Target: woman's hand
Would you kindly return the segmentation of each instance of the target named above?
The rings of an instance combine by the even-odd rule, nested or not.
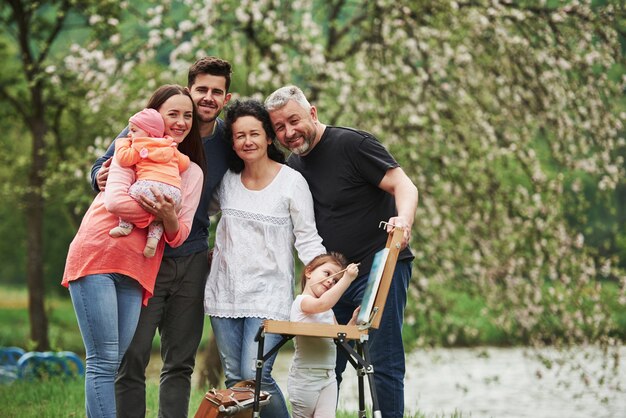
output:
[[[145,211],[155,216],[155,220],[163,222],[165,232],[169,235],[175,235],[179,228],[175,202],[171,197],[163,195],[158,189],[151,187],[150,189],[154,196],[154,200],[144,195],[139,196],[139,204]]]

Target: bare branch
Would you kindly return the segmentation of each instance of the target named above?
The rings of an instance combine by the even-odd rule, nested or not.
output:
[[[53,28],[50,32],[45,42],[42,50],[37,61],[37,67],[40,67],[45,60],[52,46],[63,27],[67,14],[71,7],[69,0],[64,0],[60,7],[60,9],[57,13],[58,18]]]
[[[13,19],[17,26],[17,39],[21,53],[21,58],[26,76],[29,81],[33,79],[35,72],[33,68],[34,60],[32,52],[30,48],[29,30],[30,22],[32,16],[31,13],[24,9],[21,1],[10,0],[9,3],[11,5],[13,12]]]

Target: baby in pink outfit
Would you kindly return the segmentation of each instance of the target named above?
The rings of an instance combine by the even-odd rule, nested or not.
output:
[[[129,132],[127,138],[117,138],[115,146],[115,158],[122,167],[135,167],[136,180],[129,189],[129,193],[136,201],[142,195],[155,200],[151,188],[155,188],[165,196],[171,197],[177,206],[181,206],[181,180],[180,173],[184,172],[190,165],[190,158],[176,149],[178,144],[172,137],[163,135],[165,128],[163,119],[159,112],[153,109],[146,108],[132,116],[129,120]],[[145,257],[153,257],[164,230],[163,225],[159,220],[149,224],[147,240],[143,253]],[[134,225],[120,218],[119,225],[110,231],[109,236],[118,237],[129,235]]]

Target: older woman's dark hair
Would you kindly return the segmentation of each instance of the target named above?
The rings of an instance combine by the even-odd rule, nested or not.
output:
[[[267,136],[272,141],[268,146],[268,157],[276,162],[285,163],[285,154],[275,145],[275,135],[269,114],[262,103],[257,100],[250,99],[248,100],[236,100],[229,105],[226,110],[225,125],[225,135],[232,145],[233,137],[232,126],[237,119],[246,116],[251,116],[260,121]],[[229,168],[236,173],[240,173],[244,167],[244,162],[234,151],[229,154]]]
[[[160,87],[154,92],[146,107],[154,109],[158,111],[165,101],[174,96],[180,94],[189,97],[193,107],[193,121],[191,129],[185,138],[178,146],[178,150],[189,157],[191,161],[199,165],[206,176],[206,159],[198,124],[196,107],[190,94],[186,89],[179,85],[169,84]]]

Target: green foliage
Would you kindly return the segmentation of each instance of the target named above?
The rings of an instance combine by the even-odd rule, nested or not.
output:
[[[607,309],[611,312],[612,319],[616,325],[615,330],[612,331],[612,336],[622,341],[626,341],[626,310],[623,309],[624,301],[619,299],[624,297],[622,296],[621,291],[617,285],[613,283],[602,283],[602,303],[607,305]]]
[[[592,180],[587,176],[574,174],[568,183],[570,207],[566,208],[566,214],[571,224],[583,231],[586,243],[591,249],[597,264],[615,265],[626,269],[626,231],[623,227],[626,223],[626,185],[621,184],[609,193],[604,193],[598,189]]]
[[[559,283],[546,284],[536,296],[542,300],[541,307],[528,318],[533,324],[529,332],[519,333],[523,329],[504,301],[498,304],[490,304],[487,297],[471,283],[459,283],[455,285],[435,283],[422,283],[412,295],[417,314],[406,317],[403,333],[406,349],[410,350],[416,347],[441,346],[458,347],[532,345],[535,335],[550,335],[542,343],[557,344],[568,335],[568,326],[562,323],[563,313],[559,311],[561,304],[555,300],[562,296],[563,285]],[[609,336],[620,341],[626,340],[626,314],[619,299],[620,289],[615,283],[604,281],[599,285],[592,283],[575,297],[568,299],[565,308],[570,315],[576,313],[578,323],[575,325],[580,340],[593,339],[597,329],[593,324],[592,316],[597,315],[598,306],[606,308],[606,331]],[[601,295],[596,301],[590,296],[597,293]]]
[[[489,306],[486,298],[468,284],[454,287],[432,284],[412,295],[411,305],[415,304],[418,315],[406,316],[403,334],[406,352],[421,347],[441,346],[456,347],[529,345],[532,333],[520,337],[505,304]],[[0,304],[0,346],[29,347],[27,299],[27,293],[23,288],[0,286],[0,291],[6,297]],[[84,349],[72,304],[66,289],[58,285],[62,291],[60,295],[47,297],[46,308],[50,322],[50,334],[51,344],[54,349],[83,353]],[[603,282],[600,291],[601,296],[597,304],[605,307],[614,324],[608,331],[610,336],[619,340],[626,340],[626,314],[619,299],[620,289],[615,283]],[[556,294],[548,284],[543,292],[546,307],[538,320],[538,326],[545,328],[543,332],[556,338],[564,336],[565,328],[560,322],[560,314],[551,311],[552,301]],[[203,351],[210,333],[210,323],[207,319],[199,351]],[[583,320],[579,326],[582,332],[593,332],[594,328]],[[572,301],[568,309],[572,311],[581,309],[579,302]],[[152,347],[156,353],[159,349],[159,337],[157,333]],[[582,310],[592,312],[595,304],[587,303]],[[578,300],[584,302],[585,298],[581,296]]]
[[[199,56],[216,53],[234,63],[233,92],[262,99],[281,84],[300,84],[316,107],[322,123],[349,125],[374,133],[391,151],[418,187],[421,198],[412,236],[416,259],[407,312],[406,340],[410,344],[548,343],[567,344],[599,343],[607,347],[623,341],[619,311],[626,301],[625,169],[626,139],[624,4],[618,1],[474,2],[389,1],[357,2],[219,0],[177,3],[150,1],[119,7],[110,2],[77,2],[39,71],[46,98],[45,119],[50,129],[45,139],[45,258],[47,287],[59,289],[65,251],[92,197],[86,178],[91,164],[160,82],[185,82],[186,68]],[[6,96],[25,97],[29,84],[21,70],[12,31],[0,31],[0,56],[8,69],[0,75],[0,115],[6,122],[2,143],[6,151],[0,158],[0,213],[6,221],[0,229],[10,240],[0,245],[5,262],[0,263],[0,281],[23,279],[26,230],[21,212],[30,164],[30,143],[25,140],[28,124],[18,118],[23,107]],[[614,283],[614,302],[600,304],[603,279]],[[59,2],[47,2],[41,12],[47,20]],[[7,4],[2,3],[0,18],[8,18]]]
[[[0,321],[3,325],[2,329],[0,329],[0,346],[10,346],[27,347],[29,339],[28,330],[28,313],[26,308],[21,306],[19,307],[6,306],[6,302],[0,310]]]
[[[23,284],[25,275],[25,257],[26,235],[24,229],[25,224],[22,212],[15,209],[20,207],[13,199],[6,199],[0,207],[0,217],[3,221],[0,224],[0,233],[5,239],[0,241],[0,251],[3,261],[0,265],[0,283],[6,283]]]
[[[471,346],[488,345],[492,346],[511,345],[522,342],[517,340],[515,336],[498,328],[493,317],[489,315],[486,299],[478,294],[460,286],[455,288],[435,284],[422,291],[412,294],[419,314],[406,317],[403,333],[405,345],[409,350],[416,346]]]
[[[120,65],[112,67],[114,60],[102,54],[71,60],[72,53],[79,54],[82,50],[77,42],[94,46],[103,42],[113,49],[120,20],[134,12],[114,1],[82,1],[74,2],[19,2],[3,3],[0,7],[0,20],[4,23],[0,32],[0,56],[6,64],[0,78],[0,99],[4,105],[0,113],[6,122],[2,141],[5,151],[0,159],[3,163],[0,172],[2,180],[0,213],[15,212],[4,217],[3,232],[14,239],[5,253],[8,261],[0,266],[0,282],[24,281],[27,263],[44,263],[43,273],[50,289],[57,289],[63,272],[66,250],[93,195],[89,189],[87,174],[94,159],[102,154],[110,141],[125,125],[130,113],[143,105],[157,82],[158,65],[147,63],[127,77],[111,83],[108,77],[118,72],[131,71],[123,62],[130,50],[135,55],[140,48],[140,37],[123,47],[114,48]],[[44,215],[43,254],[26,254],[27,236],[36,237],[40,233],[25,227],[26,219],[20,211],[38,207],[31,196],[41,197],[47,203]],[[97,99],[102,96],[99,81],[118,95],[118,100],[103,107]],[[125,27],[131,35],[138,28],[130,24]],[[137,98],[120,100],[120,95]],[[101,69],[106,75],[94,76]],[[32,146],[37,147],[38,153],[32,153]],[[44,280],[32,276],[32,280]]]
[[[0,303],[0,346],[17,346],[29,350],[34,349],[34,343],[30,341],[27,292],[23,287],[12,287],[0,286],[3,299]],[[78,353],[84,353],[84,347],[77,323],[76,317],[67,290],[64,287],[65,295],[46,298],[46,309],[49,319],[49,331],[51,348],[56,351],[70,351]]]

